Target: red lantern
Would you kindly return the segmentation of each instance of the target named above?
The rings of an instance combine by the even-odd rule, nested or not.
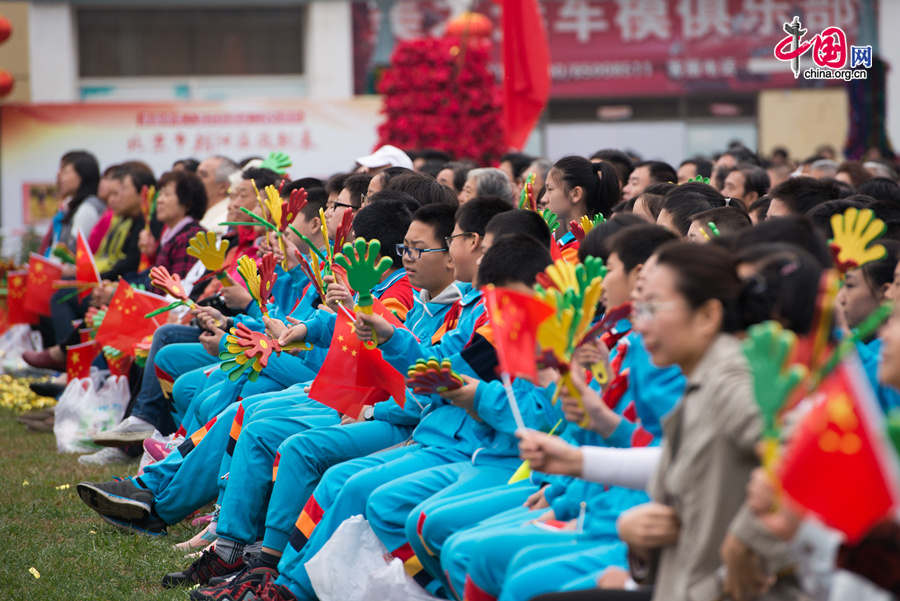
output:
[[[5,42],[10,36],[12,32],[12,26],[10,22],[6,17],[0,16],[0,43]]]
[[[6,96],[12,91],[14,84],[14,79],[12,75],[8,72],[4,70],[0,70],[0,97]]]
[[[481,13],[469,12],[465,12],[448,22],[446,29],[446,35],[461,37],[467,36],[476,38],[487,37],[492,33],[493,28],[493,24],[489,18]]]

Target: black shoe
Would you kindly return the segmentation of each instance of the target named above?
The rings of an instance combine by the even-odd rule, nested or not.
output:
[[[34,382],[29,384],[30,389],[35,393],[40,396],[55,398],[59,399],[66,386],[49,382]]]
[[[100,513],[100,517],[108,523],[130,533],[136,533],[151,536],[162,536],[167,534],[166,523],[153,513],[149,517],[140,520],[132,521],[120,520]]]
[[[233,564],[226,563],[212,550],[207,549],[202,552],[201,556],[192,563],[188,568],[181,572],[174,572],[165,575],[162,580],[162,586],[166,588],[172,588],[177,586],[199,584],[206,585],[212,577],[234,573],[244,567],[244,562],[241,557]]]
[[[137,486],[129,479],[98,483],[82,482],[77,485],[77,491],[82,500],[90,507],[103,516],[126,522],[138,522],[150,518],[152,509],[153,495],[149,490]]]
[[[216,586],[210,586],[196,589],[190,592],[190,601],[230,601],[243,598],[249,594],[257,592],[278,577],[278,571],[272,568],[263,566],[257,566],[242,571],[229,581],[224,582]]]

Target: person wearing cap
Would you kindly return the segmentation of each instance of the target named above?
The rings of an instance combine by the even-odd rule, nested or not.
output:
[[[384,169],[391,167],[402,167],[413,170],[413,163],[409,156],[401,149],[391,145],[383,145],[376,150],[372,154],[358,158],[356,162],[361,167],[357,170],[374,175]]]

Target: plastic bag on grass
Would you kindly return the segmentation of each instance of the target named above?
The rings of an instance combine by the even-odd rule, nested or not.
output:
[[[75,379],[69,382],[59,399],[55,411],[54,430],[58,451],[62,453],[84,453],[96,450],[97,446],[90,441],[95,434],[114,426],[120,422],[130,398],[127,376],[109,376],[98,386],[92,378]]]
[[[388,601],[432,601],[436,598],[431,596],[407,575],[401,561],[395,557],[386,562],[387,550],[372,530],[367,521],[362,515],[356,515],[344,521],[322,548],[304,565],[319,601],[362,601],[373,599]]]

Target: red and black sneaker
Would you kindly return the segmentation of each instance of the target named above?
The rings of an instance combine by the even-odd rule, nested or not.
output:
[[[297,597],[292,593],[288,587],[276,584],[274,580],[270,580],[257,592],[257,596],[245,600],[256,599],[260,601],[297,601]],[[244,598],[239,598],[243,601]]]
[[[207,549],[202,552],[201,556],[197,559],[184,571],[166,574],[162,580],[162,586],[166,588],[172,588],[185,585],[202,584],[207,584],[212,577],[230,574],[241,570],[244,566],[243,558],[239,558],[236,562],[229,564],[224,561],[212,550]]]
[[[258,598],[259,593],[267,584],[278,576],[278,572],[273,568],[262,566],[249,567],[230,580],[217,585],[196,589],[190,592],[190,601],[229,601],[243,598],[249,593],[254,593]]]

